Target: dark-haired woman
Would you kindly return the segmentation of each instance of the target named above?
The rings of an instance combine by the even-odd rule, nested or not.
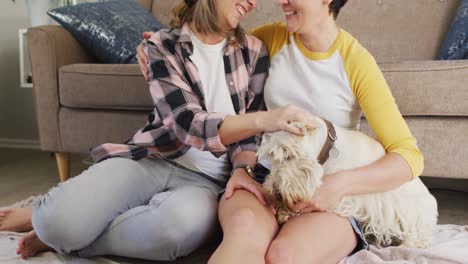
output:
[[[294,104],[310,111],[316,115],[327,119],[339,126],[357,130],[363,112],[368,122],[387,152],[386,156],[371,165],[326,176],[325,180],[312,199],[297,205],[296,211],[301,214],[279,227],[272,212],[263,206],[255,196],[245,190],[236,190],[243,183],[233,177],[229,182],[226,193],[220,203],[219,217],[224,233],[223,241],[210,260],[211,264],[263,263],[274,264],[337,263],[348,255],[368,246],[358,222],[327,212],[344,196],[387,191],[397,187],[420,175],[423,168],[423,157],[391,94],[390,90],[372,56],[358,41],[336,24],[335,19],[347,0],[277,0],[286,16],[286,25],[278,23],[261,27],[251,32],[265,43],[269,51],[271,63],[269,76],[265,86],[264,98],[268,111],[274,110],[287,104]],[[268,161],[258,161],[268,168]],[[258,174],[267,174],[264,170],[254,171]]]

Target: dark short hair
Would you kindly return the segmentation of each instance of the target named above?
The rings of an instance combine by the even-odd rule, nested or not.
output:
[[[334,18],[336,19],[339,13],[341,8],[346,4],[348,0],[332,0],[332,1],[329,5],[329,12],[333,14]]]

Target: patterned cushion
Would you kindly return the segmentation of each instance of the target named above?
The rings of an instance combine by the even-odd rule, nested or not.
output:
[[[439,59],[445,60],[468,59],[468,0],[461,0],[460,5],[457,10],[456,14],[453,20],[450,28],[439,56]]]
[[[48,14],[66,29],[71,32],[81,45],[99,60],[104,63],[136,63],[136,48],[142,39],[142,32],[147,31],[156,31],[163,27],[151,14],[133,0],[118,0],[98,3],[88,3],[72,6],[58,8],[48,11]]]

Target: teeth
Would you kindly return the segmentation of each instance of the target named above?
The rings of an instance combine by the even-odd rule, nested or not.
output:
[[[291,11],[285,11],[285,13],[287,16],[295,14],[297,12]]]
[[[242,6],[238,5],[237,8],[238,12],[243,16],[245,14],[245,10],[244,9]]]

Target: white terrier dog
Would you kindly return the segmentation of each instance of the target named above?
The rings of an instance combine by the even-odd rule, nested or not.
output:
[[[300,123],[294,124],[304,130],[304,137],[296,136],[283,131],[272,133],[268,139],[263,142],[257,154],[261,158],[269,159],[272,165],[270,173],[262,186],[266,199],[270,201],[277,210],[277,219],[280,224],[286,222],[288,218],[299,214],[292,210],[294,203],[311,199],[317,187],[321,185],[322,177],[338,171],[351,169],[368,165],[381,158],[385,155],[385,151],[380,143],[360,132],[334,126],[329,122],[318,118],[319,128],[309,128]],[[353,217],[361,223],[366,239],[373,244],[380,247],[401,244],[409,247],[426,248],[432,244],[432,233],[437,222],[437,202],[419,178],[415,179],[391,191],[386,192],[344,197],[331,211],[343,217]]]

